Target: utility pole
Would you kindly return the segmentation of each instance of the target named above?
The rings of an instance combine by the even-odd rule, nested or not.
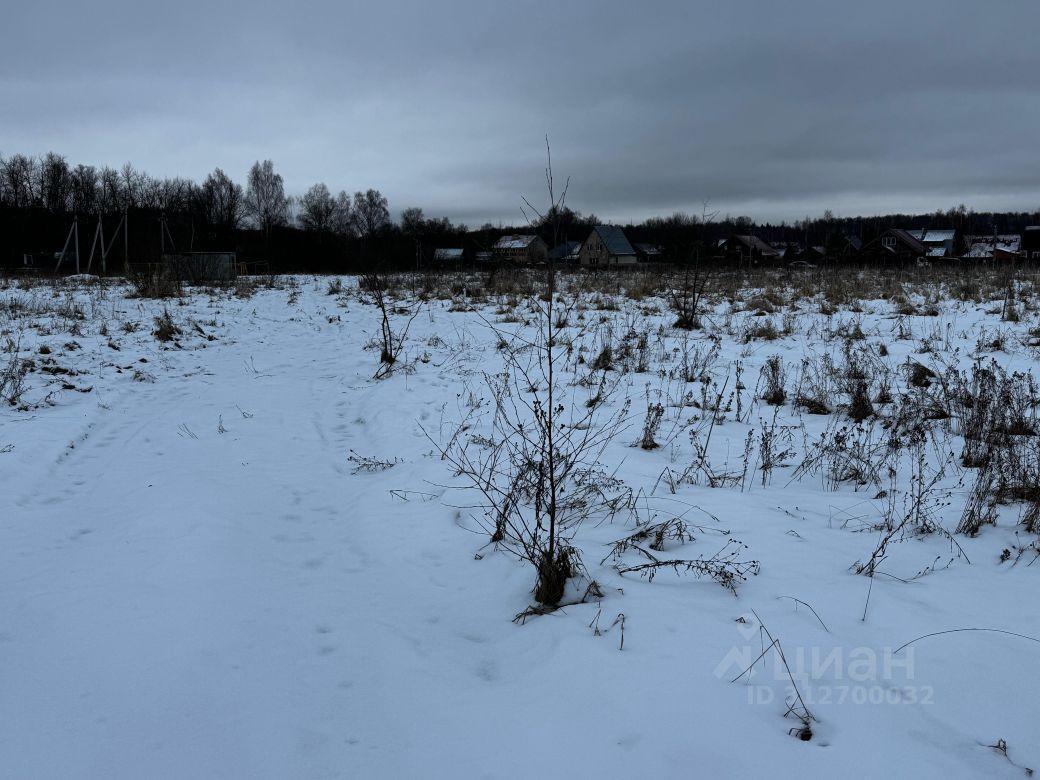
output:
[[[77,258],[77,273],[78,271],[78,242],[77,219],[75,218],[72,226],[71,226],[62,249],[57,258],[57,262],[54,269],[55,273],[59,270],[64,260],[70,244],[74,237],[76,238]]]
[[[101,275],[105,276],[107,267],[105,246],[103,228],[103,218],[99,213],[99,228],[101,251]]]
[[[88,274],[91,271],[94,255],[100,239],[102,257],[104,252],[104,243],[102,235],[101,237],[102,222],[100,214],[98,217],[98,224],[91,245],[90,253],[88,259],[87,270]]]

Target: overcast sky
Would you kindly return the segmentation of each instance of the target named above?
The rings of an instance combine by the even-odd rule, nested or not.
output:
[[[148,2],[17,1],[4,5],[0,71],[0,154],[60,152],[72,162],[117,165],[129,160],[153,175],[201,177],[218,165],[241,182],[254,159],[271,158],[294,194],[321,180],[334,191],[379,188],[396,211],[411,205],[467,223],[520,222],[520,195],[540,196],[545,132],[550,135],[558,177],[571,176],[569,206],[619,222],[680,210],[699,212],[706,197],[721,212],[774,220],[818,216],[827,208],[844,215],[933,210],[964,203],[977,209],[1040,209],[1040,1],[935,0],[798,2],[564,2],[263,2],[259,0]]]

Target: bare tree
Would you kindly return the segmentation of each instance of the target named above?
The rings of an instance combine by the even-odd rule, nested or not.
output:
[[[126,204],[123,195],[119,172],[108,166],[101,168],[99,176],[99,205],[103,211],[108,212],[120,211],[124,209]]]
[[[127,209],[138,207],[140,200],[140,187],[142,176],[139,172],[134,169],[130,162],[124,164],[119,173],[119,182],[121,186],[121,194],[123,198],[123,208]]]
[[[308,230],[324,233],[332,230],[336,220],[337,202],[324,183],[316,183],[302,197],[299,202],[300,212],[298,216],[298,220],[301,227]]]
[[[385,278],[377,274],[373,273],[362,276],[359,280],[359,287],[370,294],[381,314],[380,332],[381,344],[379,368],[374,376],[376,380],[388,378],[392,373],[401,354],[412,322],[420,312],[420,307],[394,306],[388,298],[388,285]],[[397,329],[389,313],[401,313],[402,308],[409,315]]]
[[[539,582],[536,588],[536,598],[540,603],[554,605],[558,603],[567,580],[573,573],[573,551],[564,549],[559,540],[558,512],[560,501],[561,478],[566,475],[557,472],[556,462],[560,455],[555,446],[556,430],[554,351],[556,340],[553,306],[555,297],[555,270],[553,260],[549,259],[547,266],[544,360],[543,364],[546,383],[546,404],[542,406],[538,398],[531,407],[537,422],[539,435],[544,441],[548,479],[547,511],[548,519],[548,539],[544,550],[538,550],[541,557],[538,562]],[[559,214],[565,202],[569,179],[557,198],[552,169],[550,143],[546,135],[547,163],[545,173],[549,204],[546,214],[550,215],[554,246],[558,244],[560,223]],[[545,223],[547,217],[539,213],[524,196],[523,203]]]
[[[710,272],[698,262],[694,265],[692,274],[688,265],[684,270],[683,274],[669,290],[668,297],[670,306],[677,316],[673,326],[683,330],[701,329],[702,325],[701,318],[705,307],[706,289],[710,279]]]
[[[203,210],[208,224],[227,230],[233,230],[238,227],[242,217],[244,195],[241,185],[235,183],[223,170],[218,167],[206,177],[200,190]]]
[[[196,185],[191,181],[180,177],[157,179],[144,175],[142,179],[142,205],[167,212],[188,211],[195,197]]]
[[[40,179],[40,184],[39,188],[42,204],[45,208],[54,213],[63,213],[69,210],[71,205],[72,183],[69,167],[64,157],[52,152],[48,152],[39,165]]]
[[[284,182],[282,176],[276,173],[271,159],[254,163],[248,175],[247,187],[243,204],[245,212],[260,230],[269,238],[272,228],[286,224],[290,210],[290,201],[284,191]]]
[[[408,236],[414,238],[422,235],[425,229],[426,221],[423,209],[419,207],[410,207],[402,210],[400,222],[402,232]]]
[[[97,211],[100,206],[99,179],[97,170],[94,166],[80,165],[75,166],[70,175],[71,185],[71,205],[74,212],[81,213],[91,213]]]
[[[162,180],[153,178],[144,171],[137,175],[136,190],[136,200],[135,205],[139,208],[164,210],[166,206],[167,194],[164,189]]]
[[[355,193],[352,206],[352,214],[356,232],[363,238],[372,236],[390,224],[390,217],[387,199],[377,190],[370,189],[363,193],[359,192]]]
[[[352,199],[349,193],[345,191],[340,191],[336,197],[336,206],[332,222],[332,230],[336,233],[344,236],[353,235],[355,228],[355,223],[353,213],[353,204]]]
[[[460,434],[470,428],[471,420],[464,420],[460,430],[440,452],[482,497],[491,541],[535,567],[534,599],[538,604],[517,617],[553,610],[563,602],[569,581],[585,572],[578,552],[571,542],[580,522],[594,514],[624,511],[632,494],[602,470],[598,461],[604,447],[618,434],[627,420],[628,404],[604,420],[599,419],[600,404],[565,403],[558,371],[566,312],[560,312],[552,262],[547,267],[545,292],[536,299],[538,327],[532,336],[523,331],[505,332],[493,325],[505,355],[506,372],[486,379],[494,402],[491,436],[474,444],[474,437]],[[540,223],[557,235],[567,187],[558,190],[554,181],[547,138],[546,182],[550,204],[542,212],[524,198],[524,212],[532,224]],[[590,581],[583,597],[597,594],[598,588]],[[601,388],[601,398],[611,393],[616,384]]]
[[[25,155],[16,154],[5,161],[2,171],[3,188],[7,202],[14,208],[27,208],[34,205],[38,202],[37,179],[37,164],[34,159]]]

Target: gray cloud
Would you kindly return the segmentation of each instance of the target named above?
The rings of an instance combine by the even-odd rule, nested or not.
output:
[[[471,223],[519,220],[519,194],[540,195],[544,132],[551,135],[557,173],[571,176],[570,205],[611,220],[635,219],[679,209],[699,211],[705,197],[724,212],[777,220],[823,212],[868,213],[947,207],[963,201],[977,208],[1038,208],[1040,184],[1033,160],[1040,117],[1040,53],[1034,34],[1040,15],[1035,0],[983,4],[956,0],[917,0],[913,3],[735,2],[726,4],[601,2],[307,3],[188,2],[183,3],[23,3],[4,12],[10,33],[0,53],[0,153],[60,151],[72,160],[117,165],[128,159],[153,174],[201,177],[218,164],[240,179],[254,159],[271,157],[294,192],[322,179],[333,189],[381,188],[396,208],[413,205]]]

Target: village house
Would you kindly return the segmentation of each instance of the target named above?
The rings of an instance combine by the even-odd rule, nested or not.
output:
[[[582,245],[579,253],[581,265],[593,267],[614,267],[635,265],[637,261],[637,254],[620,227],[611,225],[600,225],[595,227]]]
[[[1040,226],[1028,226],[1022,234],[1020,248],[1025,258],[1035,260],[1040,260]]]
[[[646,243],[636,243],[632,245],[636,252],[637,258],[637,262],[642,263],[662,262],[666,259],[663,250],[657,245]]]
[[[578,241],[567,241],[558,245],[549,251],[548,255],[549,259],[556,263],[572,265],[578,264],[582,242]]]
[[[769,244],[778,252],[778,258],[787,261],[799,260],[804,251],[804,247],[797,242],[791,241],[776,241]]]
[[[814,245],[806,248],[801,254],[799,259],[806,262],[817,263],[827,259],[828,256],[827,247],[823,245]]]
[[[1016,234],[1005,234],[1001,235],[965,235],[965,249],[962,257],[969,259],[984,260],[1009,260],[1016,259],[1020,256],[1021,244],[1021,236]]]
[[[955,253],[956,231],[952,229],[917,229],[905,231],[911,236],[923,244],[926,248],[925,256],[931,258],[952,257]]]
[[[461,248],[437,248],[434,252],[434,262],[441,264],[461,264],[464,258],[464,250]]]
[[[548,255],[548,247],[542,239],[536,235],[506,235],[499,239],[493,247],[493,257],[495,261],[522,264],[535,264],[545,262]]]
[[[837,259],[849,260],[858,256],[861,252],[863,248],[863,241],[857,236],[842,234],[843,235],[830,237],[827,242],[827,254],[830,259]]]
[[[870,257],[876,257],[881,259],[915,260],[926,256],[928,249],[925,244],[906,230],[896,228],[892,228],[885,231],[875,239],[866,244],[863,248],[863,255]]]
[[[732,259],[744,261],[777,260],[781,258],[781,253],[761,239],[756,236],[748,235],[733,234],[721,245],[725,255]]]

